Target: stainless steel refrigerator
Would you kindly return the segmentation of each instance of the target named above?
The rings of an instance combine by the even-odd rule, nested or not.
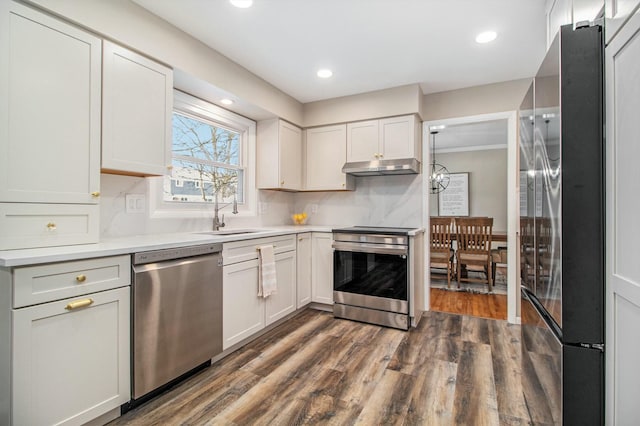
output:
[[[522,290],[521,308],[522,330],[522,374],[523,390],[528,410],[534,423],[596,425],[604,424],[604,160],[603,31],[601,26],[591,26],[575,29],[571,25],[562,27],[547,54],[520,109],[520,258]]]

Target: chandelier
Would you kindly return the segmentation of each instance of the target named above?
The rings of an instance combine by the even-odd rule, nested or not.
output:
[[[450,174],[446,167],[440,164],[436,163],[435,150],[435,138],[438,131],[430,131],[433,140],[432,147],[432,153],[431,172],[429,177],[430,183],[430,193],[435,194],[439,193],[445,190],[449,184],[450,178]]]

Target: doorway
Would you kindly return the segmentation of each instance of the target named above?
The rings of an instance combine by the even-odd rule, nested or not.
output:
[[[451,217],[455,224],[455,218],[480,217],[492,218],[491,268],[492,272],[491,287],[485,283],[458,281],[456,260],[452,262],[453,275],[448,283],[446,270],[426,268],[425,279],[428,289],[425,304],[431,309],[490,318],[507,319],[513,323],[518,323],[517,304],[517,263],[515,258],[517,213],[515,177],[517,168],[516,112],[502,113],[425,122],[423,129],[423,147],[425,203],[424,229],[430,233],[430,217]],[[433,192],[430,177],[434,156],[438,167],[443,166],[448,174],[453,191],[445,189]],[[487,279],[487,267],[467,271],[464,265],[460,268],[462,277]],[[452,226],[452,258],[457,248],[455,230]],[[430,253],[426,254],[425,264],[430,266]]]

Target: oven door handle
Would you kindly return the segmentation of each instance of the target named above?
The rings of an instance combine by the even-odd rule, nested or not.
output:
[[[358,244],[339,242],[334,242],[331,247],[338,251],[367,253],[397,255],[408,255],[408,249],[406,246],[390,245],[378,244],[356,243]]]

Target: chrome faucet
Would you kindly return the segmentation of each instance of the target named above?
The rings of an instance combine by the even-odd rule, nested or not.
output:
[[[213,229],[214,231],[218,231],[221,228],[225,226],[224,217],[224,213],[220,219],[219,215],[219,210],[230,205],[234,205],[233,206],[232,214],[238,214],[237,201],[236,193],[234,195],[234,199],[232,203],[228,203],[223,205],[219,208],[218,197],[217,191],[215,195],[214,206]]]

